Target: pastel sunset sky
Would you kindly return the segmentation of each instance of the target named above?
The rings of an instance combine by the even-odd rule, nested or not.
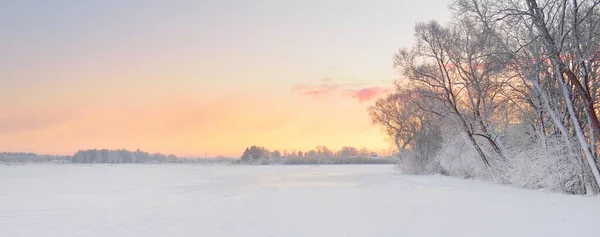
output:
[[[379,150],[389,146],[379,128],[371,124],[366,108],[377,98],[392,90],[393,81],[397,78],[392,67],[392,56],[401,47],[413,44],[413,25],[419,21],[435,20],[446,21],[448,17],[447,0],[391,1],[312,0],[292,1],[276,0],[154,1],[115,0],[91,1],[44,1],[16,0],[0,2],[0,151],[19,151],[56,154],[73,154],[77,149],[100,148],[142,149],[151,152],[173,153],[182,156],[224,155],[237,157],[249,145],[259,145],[272,149],[307,150],[323,144],[334,150],[346,145]]]

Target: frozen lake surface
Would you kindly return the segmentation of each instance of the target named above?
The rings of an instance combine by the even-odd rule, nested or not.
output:
[[[137,236],[149,237],[168,236],[176,237],[199,236],[254,236],[361,237],[394,236],[545,236],[600,236],[600,198],[551,194],[539,191],[521,190],[473,181],[437,176],[413,176],[401,175],[391,166],[384,165],[328,166],[210,166],[185,165],[28,165],[24,166],[0,166],[0,236],[21,237],[42,237],[101,236],[114,237]]]

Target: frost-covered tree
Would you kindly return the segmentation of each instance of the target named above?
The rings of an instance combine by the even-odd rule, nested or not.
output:
[[[272,153],[273,158],[281,158],[281,154],[279,150],[274,150]]]
[[[514,0],[500,1],[478,0],[455,0],[451,3],[453,18],[447,25],[434,22],[418,23],[415,28],[416,43],[413,47],[401,50],[395,55],[394,64],[400,76],[397,91],[368,108],[373,121],[381,126],[400,151],[429,150],[416,148],[436,139],[416,139],[420,137],[437,137],[438,152],[424,153],[417,161],[440,166],[437,172],[464,177],[483,177],[524,187],[542,188],[571,193],[600,193],[600,178],[598,148],[600,137],[599,107],[600,77],[600,0]],[[421,113],[436,115],[435,123],[425,123],[418,118],[425,118]],[[418,95],[417,99],[397,99],[410,94]],[[419,169],[427,166],[417,162]],[[461,136],[462,141],[454,139]],[[486,168],[479,168],[482,163]]]
[[[598,65],[600,54],[600,37],[599,33],[600,14],[599,7],[600,1],[596,0],[581,1],[577,0],[531,0],[494,2],[479,0],[459,0],[454,3],[461,17],[472,19],[482,25],[488,33],[494,37],[500,45],[498,53],[510,56],[511,60],[509,64],[512,68],[506,72],[521,78],[525,85],[529,86],[533,92],[529,98],[539,104],[538,108],[539,112],[538,120],[543,122],[545,115],[552,124],[539,123],[538,128],[542,141],[547,132],[553,133],[552,126],[562,139],[566,150],[570,152],[572,159],[582,164],[581,179],[588,184],[587,190],[597,192],[600,182],[600,173],[598,169],[597,143],[600,137],[600,128],[598,120]]]
[[[259,159],[265,159],[269,158],[269,153],[270,153],[266,148],[262,147],[255,146],[251,146],[245,150],[241,157],[242,161],[248,162]]]

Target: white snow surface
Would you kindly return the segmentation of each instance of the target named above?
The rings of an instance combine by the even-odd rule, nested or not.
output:
[[[27,165],[23,166],[0,166],[0,236],[14,237],[129,236],[157,237],[216,236],[232,237],[245,236],[369,237],[428,236],[545,236],[600,236],[600,198],[588,196],[573,196],[518,189],[469,180],[463,180],[440,176],[410,176],[400,174],[392,165],[316,166],[209,166],[187,165]]]

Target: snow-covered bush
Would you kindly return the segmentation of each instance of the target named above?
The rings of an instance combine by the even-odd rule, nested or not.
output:
[[[519,147],[510,160],[510,167],[506,175],[510,183],[518,187],[534,189],[544,189],[556,192],[579,194],[584,192],[580,176],[582,167],[578,161],[578,157],[568,154],[568,148],[557,139],[549,139],[547,145],[537,144],[533,146],[525,147]]]
[[[398,163],[398,167],[401,172],[407,174],[426,174],[426,166],[429,160],[425,161],[420,159],[416,152],[409,150],[405,150],[407,151],[402,151],[399,153],[400,159]]]
[[[474,149],[459,136],[455,136],[445,140],[440,151],[434,159],[445,173],[451,176],[466,178],[486,179],[490,179],[489,174],[486,167],[476,153]]]
[[[440,123],[423,119],[422,125],[412,136],[412,141],[409,148],[399,152],[400,158],[399,167],[404,173],[411,174],[426,174],[445,173],[437,160],[434,159],[436,155],[441,149],[443,144],[442,133]]]

